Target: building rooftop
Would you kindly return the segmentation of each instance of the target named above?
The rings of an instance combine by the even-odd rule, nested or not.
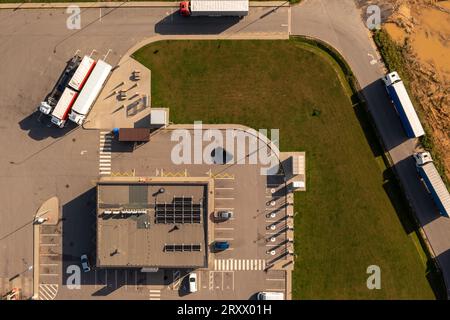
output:
[[[206,216],[207,208],[206,204],[208,183],[204,181],[198,182],[141,182],[137,180],[128,181],[103,178],[98,184],[97,223],[97,267],[203,267],[207,265],[207,224]]]

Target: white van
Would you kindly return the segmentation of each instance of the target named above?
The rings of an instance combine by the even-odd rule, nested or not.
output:
[[[257,295],[257,300],[284,300],[284,293],[282,292],[259,292]]]

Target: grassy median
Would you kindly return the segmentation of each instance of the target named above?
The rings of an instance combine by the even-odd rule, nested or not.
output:
[[[407,216],[406,207],[398,203],[397,190],[391,186],[391,176],[384,166],[378,146],[375,142],[364,110],[352,103],[350,90],[340,69],[332,58],[319,49],[297,39],[274,41],[163,41],[146,46],[134,54],[135,58],[152,70],[152,105],[170,107],[171,120],[176,123],[191,123],[195,120],[201,120],[205,123],[239,123],[255,128],[280,128],[281,150],[307,151],[307,192],[296,195],[296,255],[293,288],[294,299],[433,299],[434,295],[426,276],[426,258],[417,243],[414,231],[406,226],[402,217]],[[367,267],[371,265],[378,265],[381,269],[381,290],[367,290]]]

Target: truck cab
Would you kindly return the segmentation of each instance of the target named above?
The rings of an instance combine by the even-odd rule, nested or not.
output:
[[[391,85],[400,81],[401,81],[401,79],[397,72],[392,72],[383,77],[382,79],[386,87],[390,86]]]
[[[186,17],[191,15],[190,8],[189,10],[190,2],[188,1],[183,1],[181,2],[180,3],[180,12],[181,16],[182,16]]]
[[[433,160],[429,152],[421,152],[419,153],[415,153],[413,156],[416,162],[416,166],[422,166],[426,164],[426,163],[433,162]]]
[[[38,109],[41,113],[48,115],[52,112],[53,108],[47,101],[42,101],[39,106]]]

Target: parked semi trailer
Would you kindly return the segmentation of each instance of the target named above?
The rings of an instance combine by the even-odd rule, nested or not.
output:
[[[69,112],[74,104],[78,94],[76,91],[68,87],[64,91],[56,106],[53,111],[51,115],[52,117],[50,121],[61,128],[65,125]]]
[[[69,116],[69,119],[79,125],[83,124],[86,117],[93,105],[104,85],[107,79],[112,68],[109,64],[102,60],[98,60],[91,74],[82,89],[75,103]]]
[[[58,80],[55,86],[52,91],[45,100],[40,103],[38,110],[44,114],[50,115],[57,104],[63,93],[67,85],[73,76],[76,71],[82,60],[80,56],[75,55],[68,63],[64,71]]]
[[[87,80],[96,64],[94,60],[88,56],[84,56],[76,71],[68,84],[71,88],[79,92],[80,92]]]
[[[450,211],[450,196],[449,192],[446,187],[433,162],[431,155],[427,152],[415,153],[414,157],[416,161],[416,166],[419,173],[422,178],[429,193],[430,193],[440,212],[444,216],[449,217]]]
[[[388,93],[392,101],[399,116],[403,126],[406,133],[409,138],[417,138],[423,136],[425,133],[409,96],[407,92],[403,82],[396,71],[388,74],[384,77],[382,79],[384,82]]]
[[[242,17],[248,15],[249,5],[249,0],[193,0],[191,1],[184,1],[180,2],[180,14],[183,16],[229,16]]]

